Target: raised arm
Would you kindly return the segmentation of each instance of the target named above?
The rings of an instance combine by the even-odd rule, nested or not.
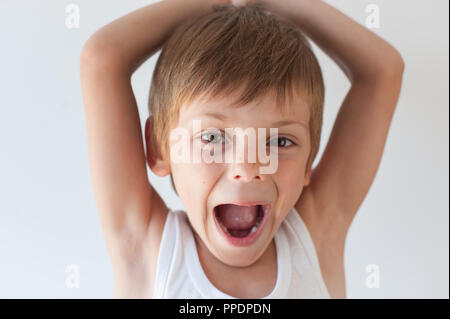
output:
[[[158,50],[176,27],[180,23],[186,18],[207,12],[215,2],[208,0],[164,0],[128,14],[110,23],[93,34],[84,45],[81,55],[81,83],[87,130],[89,160],[92,184],[106,242],[114,267],[128,258],[124,254],[134,254],[148,232],[148,228],[154,215],[167,213],[165,205],[159,196],[149,183],[146,168],[146,159],[137,105],[130,81],[131,75],[143,62]]]
[[[300,212],[303,195],[308,196],[314,203],[317,224],[330,225],[340,233],[332,235],[344,240],[346,231],[359,207],[362,203],[374,179],[380,163],[388,132],[398,99],[401,87],[404,64],[399,52],[386,41],[323,1],[317,0],[263,0],[269,10],[293,22],[326,53],[338,64],[351,82],[351,87],[344,100],[337,116],[329,141],[317,167],[313,171],[310,184],[304,192],[296,206]]]
[[[262,0],[267,9],[298,25],[300,29],[337,63],[351,82],[351,87],[346,96],[339,111],[327,145],[318,165],[313,171],[309,186],[305,188],[295,206],[307,225],[316,247],[323,275],[330,293],[335,298],[345,298],[344,250],[347,232],[374,179],[380,163],[388,132],[398,99],[401,87],[404,64],[399,52],[385,41],[328,4],[320,0]]]

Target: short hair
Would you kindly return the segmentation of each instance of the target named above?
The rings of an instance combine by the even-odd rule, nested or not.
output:
[[[296,25],[266,11],[262,5],[255,3],[247,6],[219,5],[214,6],[212,11],[199,17],[189,19],[179,25],[164,44],[153,73],[149,96],[149,113],[153,114],[152,125],[152,137],[158,148],[160,156],[165,159],[169,159],[169,132],[178,119],[180,109],[185,103],[189,104],[206,92],[213,97],[228,94],[243,86],[243,92],[233,105],[238,107],[248,103],[272,90],[276,92],[277,106],[285,112],[286,98],[292,98],[294,90],[303,93],[310,108],[310,117],[309,121],[311,149],[307,163],[306,170],[311,167],[319,149],[322,124],[324,97],[324,84],[320,66],[307,39]]]

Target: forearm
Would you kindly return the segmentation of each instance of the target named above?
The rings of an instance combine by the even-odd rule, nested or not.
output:
[[[323,1],[319,0],[283,0],[283,6],[276,5],[279,0],[265,0],[268,10],[287,18],[293,22],[331,58],[335,61],[352,82],[358,79],[371,78],[384,75],[385,73],[394,72],[402,68],[403,62],[397,50],[387,42],[366,28]]]
[[[212,1],[204,0],[164,0],[142,8],[137,10],[117,19],[100,29],[92,35],[83,48],[84,53],[88,55],[100,55],[99,59],[104,60],[112,60],[130,75],[146,60],[153,54],[158,51],[177,26],[187,18],[208,12],[212,7]]]

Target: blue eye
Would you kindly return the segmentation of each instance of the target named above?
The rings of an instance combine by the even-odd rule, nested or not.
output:
[[[209,131],[203,134],[202,134],[201,138],[203,142],[206,142],[206,144],[216,144],[223,143],[224,138],[221,132],[219,131]]]
[[[289,146],[290,146],[290,144],[294,145],[294,143],[289,139],[285,137],[279,137],[272,139],[270,142],[270,143],[272,146],[275,140],[277,143],[276,147],[277,146],[280,147],[285,148]],[[287,143],[291,143],[289,144],[286,146]],[[281,140],[281,144],[280,142]]]

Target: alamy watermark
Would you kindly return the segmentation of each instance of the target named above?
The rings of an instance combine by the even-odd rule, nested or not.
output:
[[[259,167],[260,174],[273,174],[278,169],[278,145],[269,144],[269,153],[267,153],[266,128],[249,128],[245,129],[239,128],[225,128],[225,136],[216,128],[209,128],[203,132],[201,128],[201,120],[193,120],[193,136],[201,132],[201,135],[191,139],[191,135],[188,129],[179,127],[170,131],[170,140],[173,144],[170,149],[171,160],[176,163],[231,163],[235,162],[240,163],[256,163],[257,159],[259,163],[268,165]],[[216,133],[220,138],[219,143],[201,139],[207,134],[213,137]],[[278,128],[270,128],[270,135],[278,139]],[[246,136],[248,143],[247,161],[245,159],[245,140]]]
[[[73,288],[80,288],[80,266],[76,264],[67,264],[64,272],[69,273],[65,280],[66,288],[72,289]]]
[[[79,5],[71,3],[73,4],[68,4],[65,9],[66,15],[65,24],[68,29],[79,29],[80,27],[80,10]]]
[[[379,265],[375,264],[370,264],[366,266],[365,271],[369,273],[369,274],[366,279],[365,284],[367,288],[380,288],[380,269]]]
[[[380,7],[376,4],[368,4],[365,9],[365,11],[370,14],[366,17],[366,19],[365,24],[367,28],[372,29],[379,29],[380,27]]]

